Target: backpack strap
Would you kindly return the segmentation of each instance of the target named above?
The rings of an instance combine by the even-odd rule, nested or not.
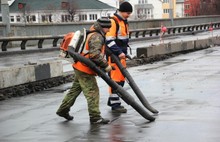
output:
[[[116,26],[116,30],[115,35],[116,33],[116,38],[118,38],[119,25],[118,20],[114,17],[110,17],[111,20],[112,18],[115,22]]]
[[[118,39],[118,38],[119,24],[118,19],[117,19],[114,17],[110,17],[110,19],[113,19],[115,21],[116,25],[116,34],[115,32],[116,36],[116,39]],[[127,34],[128,30],[125,22],[123,21],[125,25],[125,28]],[[130,54],[132,54],[131,48],[128,44],[127,46],[128,46],[130,50]],[[127,24],[128,24],[128,23],[127,22]]]
[[[87,30],[86,31],[86,38],[87,40],[87,36],[92,33],[96,32],[101,34],[104,39],[104,43],[105,41],[105,37],[100,31],[96,30],[91,30],[93,31]],[[84,53],[84,56],[88,55],[89,53],[88,51],[85,55]],[[85,43],[84,41],[83,46],[85,46],[86,41]]]

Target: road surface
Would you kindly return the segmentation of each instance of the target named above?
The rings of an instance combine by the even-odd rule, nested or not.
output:
[[[162,61],[135,67],[129,68],[129,71],[140,88],[147,98],[150,104],[160,112],[156,117],[155,122],[150,123],[142,117],[133,109],[123,102],[123,104],[128,110],[127,114],[116,115],[111,113],[110,108],[106,106],[108,95],[108,86],[98,76],[97,78],[100,89],[100,108],[103,117],[111,119],[111,123],[107,125],[90,125],[85,98],[82,93],[72,108],[70,113],[75,117],[73,121],[66,121],[55,114],[56,110],[60,104],[64,96],[64,91],[71,86],[71,83],[66,84],[27,96],[14,98],[0,102],[0,142],[218,142],[220,138],[220,93],[220,47],[214,47],[203,50],[182,55]],[[127,84],[125,84],[125,88],[134,98],[140,105],[140,102]]]

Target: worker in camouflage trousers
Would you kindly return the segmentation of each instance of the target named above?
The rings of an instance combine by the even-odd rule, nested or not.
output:
[[[99,108],[99,90],[95,76],[96,76],[95,72],[92,70],[87,66],[79,61],[76,62],[72,64],[75,72],[75,76],[74,81],[72,87],[63,100],[62,103],[56,113],[60,116],[63,117],[68,120],[73,120],[73,116],[69,114],[71,106],[73,106],[77,97],[78,97],[81,92],[84,94],[88,104],[88,110],[90,118],[90,123],[93,124],[105,124],[109,123],[109,120],[107,119],[102,118],[101,115]],[[109,31],[109,29],[111,26],[111,22],[109,19],[105,18],[99,18],[93,25],[90,29],[90,31],[94,31],[88,34],[87,37],[85,44],[84,49],[81,54],[83,56],[90,59],[98,66],[108,72],[112,70],[112,68],[105,59],[104,57],[105,49],[105,33]]]

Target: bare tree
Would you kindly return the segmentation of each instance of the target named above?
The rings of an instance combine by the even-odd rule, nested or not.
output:
[[[214,0],[213,8],[217,11],[216,12],[215,14],[220,14],[220,0]]]
[[[211,15],[220,14],[220,0],[189,0],[190,7],[189,14],[190,12],[190,16],[206,15]]]
[[[190,16],[198,16],[200,13],[201,8],[200,5],[200,0],[191,0],[189,1],[190,7],[190,12],[189,10]]]
[[[69,15],[68,20],[72,22],[74,21],[74,16],[76,13],[78,6],[76,2],[76,0],[69,0],[65,2],[63,2],[62,6],[63,4],[62,8],[67,10],[67,11]]]
[[[220,14],[220,1],[218,0],[201,0],[201,7],[200,12],[201,10],[201,15],[213,15]]]

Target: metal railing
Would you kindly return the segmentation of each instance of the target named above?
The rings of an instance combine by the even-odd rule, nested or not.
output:
[[[215,29],[216,29],[220,28],[220,20],[219,22],[204,24],[187,25],[176,26],[168,27],[167,28],[167,34],[172,34],[188,32],[192,32],[208,30],[210,26],[211,27]],[[161,28],[159,27],[157,28],[140,29],[134,30],[130,30],[129,38],[135,37],[136,38],[145,37],[149,36],[147,37],[158,36],[161,32]]]
[[[53,40],[52,45],[53,47],[57,47],[57,44],[58,40],[63,39],[64,35],[60,35],[56,36],[35,36],[17,37],[6,37],[0,38],[0,42],[2,42],[1,47],[2,51],[7,51],[7,47],[9,42],[16,41],[21,41],[20,45],[21,49],[21,50],[25,50],[27,41],[32,40],[37,40],[38,42],[38,49],[43,48],[43,44],[45,40]],[[191,32],[202,31],[207,30],[211,27],[214,29],[219,29],[220,27],[220,20],[219,22],[204,24],[189,25],[179,26],[167,27],[167,34],[170,35],[178,33]],[[140,29],[134,30],[129,30],[130,34],[129,38],[131,39],[146,38],[151,38],[160,34],[161,30],[161,28],[159,27],[157,28]]]
[[[58,40],[63,38],[65,36],[63,35],[59,35],[57,36],[30,36],[26,37],[28,36],[22,37],[8,37],[0,38],[0,42],[2,42],[1,47],[2,51],[7,51],[7,46],[9,42],[14,41],[21,41],[20,45],[21,49],[21,50],[25,50],[26,49],[26,45],[27,41],[33,40],[37,40],[38,42],[38,48],[43,48],[43,42],[46,40],[53,40],[52,45],[53,47],[57,47],[57,44]]]

